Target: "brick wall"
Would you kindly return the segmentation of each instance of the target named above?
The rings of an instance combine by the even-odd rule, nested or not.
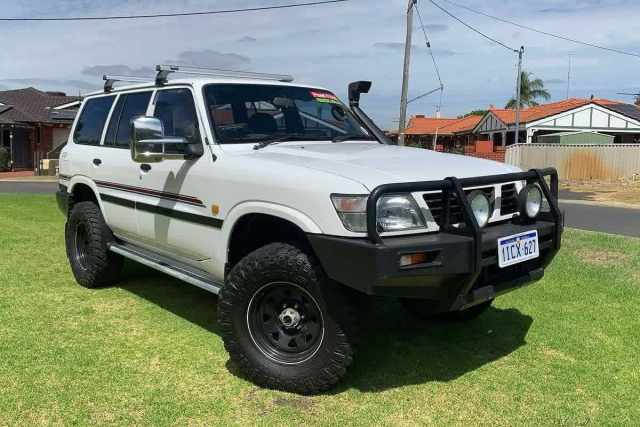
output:
[[[487,141],[476,141],[474,144],[465,145],[464,150],[464,154],[468,156],[501,162],[505,163],[505,149],[500,146],[494,146],[492,150]]]

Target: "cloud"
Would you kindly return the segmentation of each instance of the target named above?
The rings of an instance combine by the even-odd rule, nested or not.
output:
[[[105,74],[112,75],[143,76],[144,77],[152,76],[155,71],[152,67],[147,67],[133,68],[123,64],[113,64],[111,65],[98,65],[86,67],[82,70],[82,75],[95,76],[101,76]]]
[[[444,24],[426,24],[425,27],[428,33],[439,33],[447,31],[449,28],[449,26]],[[423,31],[422,30],[420,26],[417,26],[414,31],[419,32]]]
[[[554,79],[550,79],[544,80],[544,83],[547,85],[556,85],[565,84],[566,82],[566,80],[555,78]]]
[[[405,44],[401,42],[378,42],[373,44],[373,48],[380,49],[390,50],[398,52],[403,52],[405,48]],[[440,57],[450,57],[458,54],[454,51],[449,49],[441,49],[435,48],[432,49],[435,56]],[[426,47],[417,45],[412,45],[412,50],[421,50],[426,49]]]
[[[11,86],[34,86],[40,89],[55,88],[62,88],[69,89],[69,88],[85,90],[93,90],[99,88],[101,85],[99,81],[97,84],[81,80],[71,79],[56,79],[34,78],[15,78],[11,79],[1,79],[2,82]]]
[[[373,44],[374,49],[375,48],[393,50],[395,50],[400,51],[405,49],[405,44],[401,42],[377,42]],[[416,49],[417,47],[416,45],[412,45],[412,49]]]
[[[258,41],[256,38],[249,36],[245,36],[238,39],[237,42],[244,43],[254,43]]]
[[[178,54],[178,59],[169,59],[165,61],[170,64],[187,65],[206,67],[229,68],[247,66],[252,62],[249,57],[235,53],[224,53],[212,50],[207,49],[203,50],[185,51]]]
[[[167,64],[188,65],[204,67],[230,68],[246,66],[252,62],[249,57],[233,53],[223,53],[211,50],[194,50],[180,52],[175,59],[166,59],[162,62]],[[132,67],[122,64],[110,64],[108,65],[99,65],[89,66],[82,69],[82,74],[89,76],[116,75],[151,77],[155,75],[155,69],[151,67]]]

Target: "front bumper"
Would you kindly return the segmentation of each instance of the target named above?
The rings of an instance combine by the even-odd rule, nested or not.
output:
[[[434,312],[460,310],[494,298],[499,295],[537,281],[543,277],[545,268],[554,258],[560,247],[563,228],[562,218],[557,205],[557,176],[554,170],[548,170],[473,179],[458,180],[452,178],[449,185],[437,182],[391,185],[372,193],[369,203],[374,209],[376,200],[383,194],[404,191],[419,191],[425,187],[430,189],[443,187],[445,201],[449,198],[447,187],[460,198],[465,214],[464,227],[445,226],[437,233],[403,237],[381,238],[376,229],[366,238],[358,239],[309,234],[308,238],[326,273],[331,279],[370,295],[425,299]],[[535,222],[525,222],[516,217],[512,221],[480,229],[475,221],[461,186],[474,186],[479,180],[482,184],[493,180],[504,182],[520,180],[539,183],[549,203],[550,211],[541,214]],[[540,257],[505,268],[499,268],[497,242],[499,238],[534,230],[538,231]],[[427,263],[409,267],[400,267],[401,255],[419,252],[427,252]],[[544,179],[545,172],[551,177],[551,190]]]
[[[432,302],[434,311],[451,311],[458,302],[461,308],[491,299],[498,295],[536,281],[543,277],[544,269],[555,256],[555,224],[550,222],[540,221],[531,225],[504,224],[487,228],[482,237],[482,254],[481,271],[471,289],[458,301],[459,296],[465,286],[475,275],[473,252],[474,243],[471,237],[445,233],[438,233],[412,237],[398,237],[386,239],[383,245],[376,245],[364,239],[355,239],[318,235],[308,235],[309,240],[325,271],[330,278],[369,295],[426,299]],[[498,268],[497,253],[497,238],[537,229],[539,237],[540,258],[502,269]],[[430,262],[412,267],[400,267],[399,261],[402,254],[428,252]]]

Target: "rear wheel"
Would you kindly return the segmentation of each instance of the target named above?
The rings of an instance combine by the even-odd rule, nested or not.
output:
[[[357,319],[351,302],[338,286],[324,279],[322,271],[313,258],[294,246],[276,242],[257,250],[240,261],[230,273],[220,296],[218,315],[222,336],[231,359],[250,380],[261,386],[305,394],[319,393],[332,387],[343,377],[353,360],[355,332]]]
[[[110,285],[118,281],[123,265],[123,258],[109,251],[108,244],[115,239],[106,224],[100,210],[94,202],[82,202],[74,205],[69,216],[65,230],[66,252],[76,281],[81,285],[88,288],[93,288]]]
[[[424,320],[437,320],[455,322],[461,322],[474,320],[485,312],[493,304],[493,299],[460,311],[455,311],[435,314],[429,311],[427,304],[423,300],[407,299],[403,299],[401,302],[404,308],[412,314],[417,317]]]

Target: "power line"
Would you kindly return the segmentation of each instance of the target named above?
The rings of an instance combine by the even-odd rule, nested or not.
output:
[[[443,97],[444,87],[440,72],[431,44],[430,40],[428,36],[424,22],[421,15],[420,10],[417,4],[415,4],[415,8],[417,13],[422,31],[424,35],[426,45],[433,62],[434,67],[439,83],[439,87],[434,90],[408,101],[410,103],[427,96],[433,93],[438,91],[440,92],[439,99],[439,103],[437,107],[438,114],[441,110]]]
[[[65,17],[31,18],[0,18],[1,22],[15,22],[36,21],[40,22],[47,21],[87,21],[110,20],[120,20],[143,19],[171,17],[198,16],[207,15],[228,14],[246,12],[252,12],[281,9],[304,7],[346,2],[350,0],[326,0],[303,3],[299,3],[283,5],[267,6],[250,8],[207,11],[203,11],[176,13],[165,13],[138,15],[102,16],[82,17]]]
[[[425,37],[426,45],[428,48],[431,57],[433,61],[434,66],[440,85],[443,86],[442,78],[431,46],[430,40],[426,31],[426,29],[420,11],[416,4],[416,10],[424,37]]]
[[[486,17],[524,29],[541,34],[559,39],[577,44],[612,52],[629,56],[640,57],[640,54],[635,53],[599,45],[589,42],[582,41],[565,36],[552,33],[541,30],[528,26],[503,18],[491,15],[481,11],[457,3],[450,0],[443,0],[446,2],[455,6],[469,11]]]
[[[433,0],[430,0],[431,3],[438,8],[443,12],[463,25],[473,31],[485,38],[513,52],[518,53],[518,50],[513,48],[498,40],[484,33],[467,23],[462,20],[437,3]]]

